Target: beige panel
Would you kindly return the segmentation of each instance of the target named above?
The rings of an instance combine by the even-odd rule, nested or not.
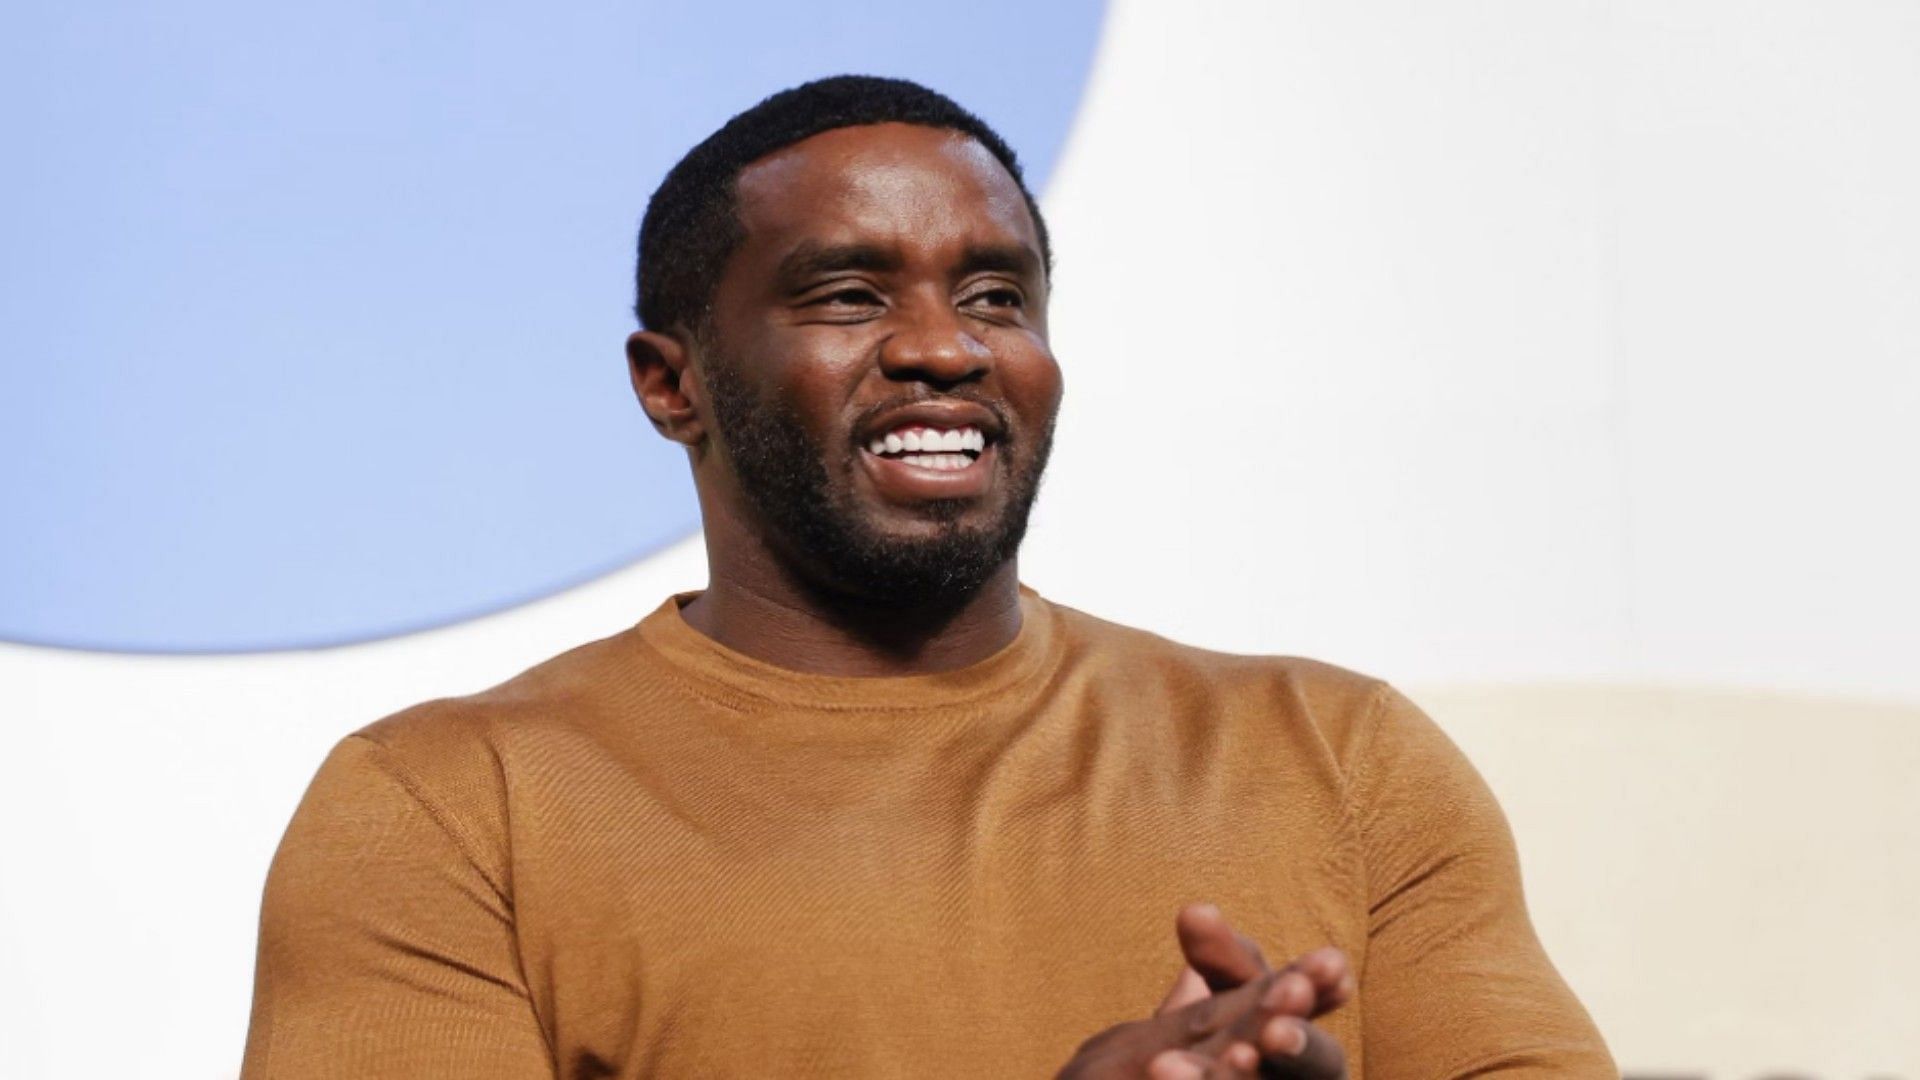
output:
[[[1920,706],[1700,690],[1544,686],[1432,689],[1414,694],[1477,763],[1503,801],[1518,837],[1535,920],[1550,953],[1601,1024],[1625,1072],[1728,1078],[1794,1075],[1839,1078],[1920,1076]]]

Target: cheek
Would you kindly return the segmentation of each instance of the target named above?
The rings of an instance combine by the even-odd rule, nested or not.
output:
[[[770,337],[767,355],[777,357],[786,378],[851,389],[875,366],[874,359],[876,330],[868,326],[809,325],[789,328]]]
[[[801,327],[761,334],[753,344],[753,358],[764,378],[768,399],[785,403],[801,424],[818,438],[834,434],[861,382],[864,367],[858,343],[850,342],[843,328]]]
[[[1003,386],[1010,402],[1028,424],[1036,430],[1044,428],[1058,410],[1063,391],[1063,376],[1060,366],[1044,341],[1030,340],[1020,350],[1004,358],[1000,371]]]

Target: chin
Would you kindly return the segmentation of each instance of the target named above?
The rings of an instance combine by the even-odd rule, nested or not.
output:
[[[906,607],[956,603],[970,596],[995,575],[1016,553],[1025,521],[1009,522],[1006,516],[977,509],[961,518],[901,520],[896,512],[883,521],[869,517],[839,535],[837,543],[818,546],[805,555],[817,569],[823,585],[884,605]]]

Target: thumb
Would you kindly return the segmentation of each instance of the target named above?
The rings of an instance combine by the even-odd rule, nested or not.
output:
[[[1204,979],[1190,966],[1184,966],[1161,1003],[1156,1009],[1154,1015],[1160,1015],[1179,1010],[1211,995]]]
[[[1218,907],[1209,903],[1188,904],[1180,910],[1176,920],[1176,931],[1182,951],[1190,967],[1198,973],[1211,990],[1216,992],[1231,989],[1257,979],[1272,970],[1254,942],[1235,930]]]

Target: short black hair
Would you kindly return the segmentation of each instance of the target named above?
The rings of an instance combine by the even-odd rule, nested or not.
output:
[[[908,80],[845,74],[816,80],[777,93],[739,114],[688,152],[669,172],[651,198],[639,232],[634,313],[645,328],[664,331],[679,326],[698,331],[705,329],[712,294],[727,260],[744,237],[737,215],[737,178],[749,164],[814,135],[839,128],[896,122],[956,131],[966,135],[988,150],[1011,175],[1024,197],[1038,235],[1043,263],[1050,271],[1052,259],[1046,226],[1013,150],[989,125],[943,94]]]

